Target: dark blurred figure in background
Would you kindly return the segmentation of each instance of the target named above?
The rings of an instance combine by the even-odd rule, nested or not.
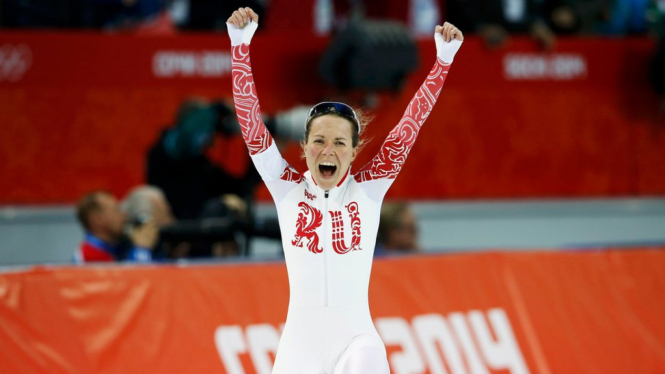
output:
[[[260,178],[253,165],[249,165],[245,175],[236,177],[226,172],[210,160],[205,153],[212,145],[215,136],[219,135],[228,137],[240,135],[240,127],[232,107],[221,101],[211,103],[201,99],[188,99],[181,105],[174,125],[164,131],[148,152],[147,163],[147,183],[162,188],[172,208],[175,217],[180,220],[198,219],[207,201],[228,194],[234,194],[245,200],[250,207],[254,192]],[[298,141],[302,135],[304,122],[307,117],[308,109],[304,107],[296,107],[271,117],[265,116],[264,123],[282,140],[291,140]]]
[[[600,34],[614,36],[620,36],[642,34],[647,33],[647,11],[652,0],[614,0],[608,4],[608,8],[603,14],[603,19],[599,22],[597,30]]]
[[[127,228],[126,231],[129,232],[148,223],[152,224],[161,232],[176,223],[169,204],[162,190],[157,187],[148,185],[143,185],[132,189],[122,202],[121,206],[126,215]],[[174,243],[163,240],[162,235],[160,235],[154,246],[150,248],[152,260],[159,260],[186,257],[190,250],[191,244],[187,242],[180,242]],[[178,255],[184,253],[186,256]]]
[[[224,134],[226,120],[235,116],[228,106],[221,103],[212,104],[201,100],[189,99],[182,104],[177,116],[175,125],[164,131],[156,143],[148,152],[147,167],[147,182],[151,185],[158,186],[163,192],[180,224],[172,227],[164,236],[162,253],[168,258],[175,259],[210,256],[212,243],[208,238],[207,231],[200,223],[199,219],[206,203],[223,195],[234,195],[238,200],[250,202],[253,197],[253,193],[259,180],[258,174],[253,166],[249,166],[244,176],[236,177],[228,173],[210,160],[205,153],[212,145],[216,133]],[[229,230],[215,230],[216,234],[225,237],[233,235]],[[233,222],[223,222],[229,227]]]
[[[610,20],[610,12],[613,0],[546,0],[543,4],[543,12],[545,20],[554,32],[558,35],[568,35],[575,34],[592,35],[598,33],[599,24]]]
[[[570,34],[620,36],[639,34],[644,34],[647,30],[647,8],[650,0],[545,0],[543,6],[544,14],[547,22],[557,34]]]
[[[508,41],[509,33],[524,34],[530,34],[545,50],[553,47],[555,40],[555,36],[545,20],[543,9],[544,1],[536,0],[450,0],[446,2],[447,20],[465,30],[472,30],[482,37],[488,48],[500,48]]]
[[[238,232],[242,232],[244,224],[249,221],[249,214],[248,207],[245,201],[239,198],[237,195],[227,194],[207,202],[201,214],[201,219],[204,225],[208,227],[229,227],[230,229],[225,232],[219,231],[216,237],[205,238],[194,250],[194,256],[204,248],[204,254],[213,257],[230,257],[242,254],[242,249],[239,241],[246,237],[238,235]]]
[[[96,262],[107,262],[123,260],[145,262],[152,260],[151,250],[155,245],[158,239],[157,227],[151,222],[138,226],[125,235],[126,216],[115,197],[106,191],[94,191],[82,197],[76,207],[77,217],[85,231],[85,237],[74,257],[77,263]]]
[[[225,21],[229,13],[240,7],[252,7],[262,18],[265,13],[265,1],[258,0],[93,0],[0,0],[0,27],[79,28],[90,28],[112,30],[131,30],[139,28],[143,24],[149,24],[161,21],[184,30],[226,30]]]
[[[147,167],[147,180],[148,184],[160,187],[164,192],[173,210],[173,214],[180,220],[198,219],[206,201],[225,194],[236,194],[243,198],[250,199],[259,180],[258,174],[254,167],[248,167],[247,173],[239,178],[231,175],[209,160],[205,153],[213,144],[214,137],[218,130],[223,134],[225,121],[235,115],[226,104],[210,104],[204,101],[191,99],[183,103],[178,113],[175,125],[165,130],[156,143],[148,152]]]
[[[418,243],[418,233],[417,220],[409,205],[403,202],[396,202],[382,205],[376,250],[375,255],[399,254],[408,253],[415,253],[420,251]]]
[[[240,7],[251,7],[262,18],[264,17],[266,8],[267,1],[259,0],[171,0],[169,8],[172,19],[179,28],[185,30],[226,30],[226,20],[229,14]]]
[[[661,2],[657,0],[402,0],[309,0],[305,2],[284,0],[83,0],[0,0],[0,27],[75,28],[90,28],[111,30],[140,31],[150,29],[155,33],[172,33],[178,30],[225,30],[226,15],[240,7],[251,7],[266,21],[267,29],[297,29],[308,30],[320,35],[327,35],[338,26],[342,26],[354,17],[393,19],[407,25],[414,36],[428,35],[432,25],[440,23],[443,18],[467,30],[478,33],[490,48],[501,47],[512,33],[531,34],[544,48],[550,48],[555,40],[555,34],[591,34],[614,35],[641,34],[647,31],[645,16],[648,6]]]
[[[280,239],[277,220],[257,220],[252,211],[254,193],[260,178],[254,166],[250,163],[245,174],[238,177],[230,174],[207,157],[206,151],[213,145],[214,136],[231,137],[241,135],[236,115],[231,106],[222,101],[211,102],[201,99],[188,99],[181,105],[173,126],[165,130],[147,153],[147,183],[161,189],[166,197],[178,222],[167,230],[166,235],[170,241],[181,241],[193,243],[186,257],[208,257],[218,252],[229,253],[234,251],[211,251],[212,243],[231,242],[235,231],[241,231],[245,237],[260,236],[275,239]],[[297,106],[288,110],[263,119],[266,125],[275,135],[278,146],[286,141],[300,141],[309,109],[305,106]],[[239,252],[246,254],[249,242],[245,241],[244,248]]]
[[[130,27],[134,25],[156,17],[164,10],[168,2],[167,0],[80,0],[81,12],[81,27],[94,28],[116,29]]]
[[[500,48],[508,42],[510,34],[529,34],[544,49],[552,49],[556,40],[556,35],[595,35],[622,36],[632,34],[644,34],[647,29],[646,14],[650,0],[447,0],[446,7],[448,20],[480,35],[488,48]]]
[[[152,221],[158,229],[173,224],[175,221],[171,208],[162,190],[157,187],[148,185],[144,185],[133,188],[125,198],[122,204],[122,208],[126,214],[129,222],[143,222]]]
[[[52,28],[103,28],[110,29],[121,28],[131,24],[137,24],[146,20],[157,17],[165,8],[168,0],[62,0],[58,1],[48,0],[1,0],[1,23],[2,27],[29,27]]]
[[[23,28],[65,28],[76,27],[80,25],[80,20],[81,10],[79,1],[27,0],[0,0],[0,27]]]
[[[203,101],[189,100],[182,104],[173,127],[166,129],[148,152],[147,177],[148,184],[157,186],[163,190],[173,210],[173,214],[179,219],[197,219],[205,202],[213,198],[227,193],[242,194],[247,191],[253,191],[258,180],[254,177],[255,170],[249,167],[247,175],[241,178],[235,178],[217,166],[205,156],[205,151],[212,146],[219,117],[227,117],[229,113],[218,112],[215,107]],[[222,110],[229,110],[222,106]]]
[[[656,50],[650,64],[649,73],[651,83],[654,90],[660,97],[660,108],[665,111],[665,0],[658,0],[653,5],[649,12],[649,21],[651,22],[653,32],[657,40]]]

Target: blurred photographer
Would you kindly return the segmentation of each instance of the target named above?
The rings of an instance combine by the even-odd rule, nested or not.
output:
[[[224,102],[210,102],[200,99],[189,99],[182,103],[172,127],[166,129],[148,152],[147,163],[147,183],[161,188],[172,208],[174,216],[180,220],[198,219],[207,201],[228,194],[236,194],[250,204],[256,187],[260,180],[255,168],[250,165],[245,174],[239,177],[234,176],[222,169],[208,158],[205,153],[213,144],[215,136],[231,137],[239,135],[239,127],[234,110]],[[302,135],[303,127],[308,111],[305,107],[298,107],[271,117],[267,117],[263,120],[269,128],[274,129],[281,139],[292,139],[298,141]]]
[[[211,147],[217,131],[217,123],[229,114],[217,110],[215,106],[200,100],[188,100],[181,105],[173,126],[165,130],[157,141],[149,151],[147,161],[147,183],[161,188],[172,208],[174,216],[178,219],[197,219],[206,201],[217,196],[228,193],[241,194],[245,191],[253,189],[255,184],[252,169],[248,170],[247,174],[239,178],[234,177],[206,158],[205,151]]]
[[[280,239],[277,220],[258,221],[253,215],[252,204],[254,193],[260,178],[254,166],[250,162],[245,174],[238,177],[230,174],[207,157],[206,152],[212,146],[216,136],[233,137],[240,135],[240,127],[233,107],[222,101],[209,102],[202,99],[187,99],[179,108],[174,124],[162,133],[147,155],[147,184],[159,187],[171,207],[177,223],[161,229],[163,236],[167,237],[166,243],[187,242],[193,244],[189,250],[167,255],[172,258],[213,256],[218,254],[247,253],[249,238],[256,236]],[[299,142],[310,107],[300,106],[263,118],[265,124],[281,142],[291,140]],[[239,249],[231,249],[238,239],[233,236],[239,231],[243,235],[244,243]],[[220,250],[219,242],[229,244]]]
[[[74,256],[75,262],[79,263],[96,262],[110,262],[124,260],[142,262],[150,261],[152,257],[151,250],[157,242],[158,238],[157,226],[149,222],[134,229],[126,236],[125,227],[127,221],[127,216],[114,196],[105,191],[94,191],[87,194],[80,199],[76,207],[77,217],[85,232],[85,237]]]
[[[125,231],[128,236],[132,236],[143,231],[147,227],[152,227],[158,232],[175,223],[175,219],[172,214],[170,205],[161,189],[154,186],[144,185],[132,189],[121,204],[122,209],[125,213],[126,217]],[[145,253],[146,261],[165,258],[171,248],[164,248],[163,242],[159,235],[154,241],[152,246],[148,247],[150,253]],[[179,243],[177,244],[187,246],[187,242],[183,244]]]

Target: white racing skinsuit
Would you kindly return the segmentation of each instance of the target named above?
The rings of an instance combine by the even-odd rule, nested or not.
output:
[[[439,34],[436,38],[438,58],[427,78],[410,103],[398,125],[391,131],[378,154],[365,167],[354,173],[349,170],[337,186],[325,192],[317,185],[309,172],[299,174],[282,158],[262,120],[250,64],[249,44],[257,23],[251,22],[241,30],[228,24],[232,45],[232,69],[234,102],[244,138],[254,163],[276,203],[290,287],[290,297],[287,320],[279,343],[273,374],[379,374],[390,373],[385,348],[372,322],[368,302],[368,286],[383,197],[401,169],[421,127],[431,110],[441,90],[453,57],[462,42],[445,43]]]

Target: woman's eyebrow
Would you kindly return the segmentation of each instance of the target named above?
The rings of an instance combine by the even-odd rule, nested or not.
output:
[[[325,138],[325,135],[317,134],[312,134],[312,136],[316,137]],[[333,139],[337,140],[347,140],[347,138],[345,137],[337,137]]]

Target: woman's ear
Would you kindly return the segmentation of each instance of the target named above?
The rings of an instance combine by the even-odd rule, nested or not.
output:
[[[305,140],[303,140],[300,142],[301,148],[300,157],[302,161],[302,159],[306,159],[306,144]]]

